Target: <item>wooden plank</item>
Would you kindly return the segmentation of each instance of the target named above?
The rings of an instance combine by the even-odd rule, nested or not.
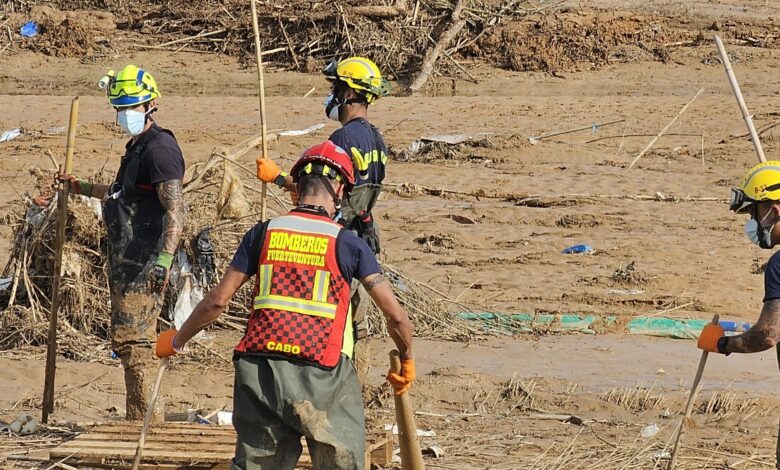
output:
[[[50,451],[50,458],[57,459],[71,456],[75,459],[90,459],[117,460],[129,462],[133,461],[135,454],[135,448],[129,449],[84,449],[77,447],[69,447],[61,446]],[[211,453],[203,453],[192,451],[145,451],[143,457],[143,462],[176,463],[218,463],[223,461],[227,458],[232,458],[234,454],[231,452],[229,457],[217,456]]]
[[[217,467],[227,469],[234,455],[236,438],[235,430],[230,426],[221,427],[198,425],[190,423],[165,423],[151,428],[148,435],[142,465],[145,470],[158,469],[198,468],[205,469]],[[67,458],[67,463],[77,466],[84,465],[106,468],[124,469],[129,468],[134,456],[137,443],[136,439],[142,427],[141,423],[111,423],[98,426],[49,451],[49,456],[52,461]],[[312,463],[304,441],[304,449],[298,464],[304,468]]]
[[[154,426],[149,429],[149,433],[176,435],[231,435],[235,436],[235,430],[230,426],[214,426],[198,425],[180,426],[172,427],[167,425],[163,427]],[[111,425],[107,426],[98,426],[89,430],[89,433],[122,434],[122,435],[131,434],[140,435],[141,425],[129,425],[125,426],[117,425]]]
[[[162,442],[175,444],[180,443],[190,443],[197,442],[198,444],[205,443],[223,443],[231,445],[235,445],[236,439],[236,435],[208,435],[195,437],[183,435],[154,435],[147,437],[147,441]],[[82,434],[73,439],[71,442],[90,441],[107,441],[132,442],[137,444],[138,436],[134,435],[128,435],[122,436],[110,434]]]
[[[77,442],[71,441],[57,447],[55,452],[60,453],[66,452],[77,453],[81,450],[94,450],[103,449],[107,451],[118,450],[130,450],[135,451],[138,443],[127,442],[105,441],[87,441]],[[164,452],[190,452],[193,445],[180,444],[175,446],[167,443],[151,442],[147,442],[144,446],[144,453],[158,450]],[[219,445],[203,445],[197,444],[197,452],[205,454],[214,454],[218,453],[225,456],[232,457],[235,449],[235,444]]]

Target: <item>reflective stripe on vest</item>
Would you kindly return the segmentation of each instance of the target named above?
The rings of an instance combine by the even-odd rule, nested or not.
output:
[[[235,349],[239,352],[284,357],[297,362],[314,364],[327,368],[335,367],[342,352],[351,355],[352,347],[350,304],[350,285],[342,276],[336,257],[336,243],[341,227],[326,217],[306,213],[295,212],[272,220],[268,224],[259,259],[253,306],[246,333]]]

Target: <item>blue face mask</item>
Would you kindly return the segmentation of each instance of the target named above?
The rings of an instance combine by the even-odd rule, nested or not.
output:
[[[118,112],[117,117],[117,122],[124,132],[132,136],[136,136],[143,132],[146,122],[146,113],[133,110],[123,110]]]
[[[340,121],[339,116],[339,112],[341,104],[342,104],[340,100],[336,98],[332,93],[329,96],[325,98],[323,104],[325,108],[325,113],[328,118],[335,121]]]
[[[770,210],[761,221],[757,221],[753,218],[750,219],[745,223],[744,230],[746,234],[753,244],[758,246],[764,249],[768,249],[772,248],[772,238],[771,233],[774,227],[774,223],[768,228],[764,227],[763,222],[773,213]]]

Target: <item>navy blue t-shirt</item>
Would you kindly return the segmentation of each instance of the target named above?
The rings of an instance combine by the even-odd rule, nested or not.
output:
[[[765,285],[765,295],[763,301],[765,302],[771,300],[780,299],[780,250],[771,256],[766,266],[764,283]]]
[[[158,127],[160,131],[150,140],[146,144],[143,151],[143,158],[139,167],[136,184],[143,185],[154,185],[161,182],[184,179],[185,165],[181,149],[173,136]],[[134,145],[132,139],[126,145],[127,151]]]
[[[379,131],[364,118],[355,118],[331,134],[329,140],[346,151],[351,156],[356,172],[356,186],[368,183],[381,184],[385,176],[385,168],[387,161],[387,149]]]
[[[381,269],[373,253],[367,244],[353,233],[347,230],[341,230],[336,241],[336,252],[337,260],[341,273],[349,283],[353,279],[361,279],[373,274],[380,273]],[[264,240],[262,235],[264,223],[258,223],[246,233],[230,264],[235,269],[251,277],[257,274],[260,254]]]

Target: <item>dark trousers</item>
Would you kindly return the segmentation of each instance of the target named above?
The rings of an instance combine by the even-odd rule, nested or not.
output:
[[[294,470],[302,451],[301,437],[305,437],[315,470],[364,470],[365,423],[360,389],[354,367],[348,357],[342,355],[339,364],[330,371],[307,365],[296,364],[285,359],[251,356],[234,357],[235,377],[233,424],[238,436],[235,455],[231,468],[243,470]]]

